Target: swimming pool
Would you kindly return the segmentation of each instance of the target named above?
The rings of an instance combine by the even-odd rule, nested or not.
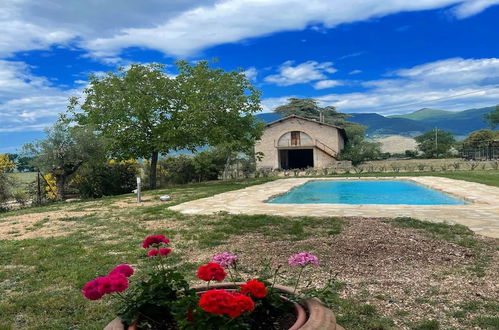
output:
[[[267,201],[268,203],[289,204],[310,204],[314,203],[333,204],[398,204],[421,205],[463,205],[467,203],[457,198],[409,181],[382,180],[336,181],[325,181],[310,181],[285,193]]]

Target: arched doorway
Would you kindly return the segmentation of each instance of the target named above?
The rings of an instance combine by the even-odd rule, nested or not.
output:
[[[290,169],[314,167],[314,143],[312,138],[307,134],[301,131],[291,131],[282,135],[279,139],[277,145],[279,156],[279,167],[283,169]]]

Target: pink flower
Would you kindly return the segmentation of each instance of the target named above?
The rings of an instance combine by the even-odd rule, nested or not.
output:
[[[154,250],[150,250],[147,254],[148,257],[153,257],[158,255],[159,254],[159,250],[157,249],[152,249]]]
[[[225,268],[232,266],[237,262],[237,256],[228,252],[224,252],[213,256],[212,261],[214,263],[216,263]]]
[[[160,248],[159,251],[159,255],[164,256],[166,256],[170,254],[172,250],[169,248]]]
[[[170,242],[168,238],[167,238],[163,235],[153,235],[146,237],[143,242],[142,247],[146,249],[150,247],[152,245],[158,245],[163,244],[161,243],[167,244]]]
[[[315,266],[319,266],[318,259],[317,257],[307,252],[302,252],[291,256],[288,260],[288,264],[293,267],[303,267],[307,265],[307,264],[311,264]]]
[[[99,277],[96,279],[98,282],[98,287],[99,291],[103,294],[108,294],[113,292],[113,284],[111,280],[108,276],[103,276],[105,277]]]
[[[100,299],[103,295],[104,294],[99,291],[99,285],[97,279],[96,279],[86,283],[84,287],[82,288],[82,292],[85,297],[90,300],[96,300]]]
[[[109,274],[109,275],[113,275],[120,274],[126,277],[130,277],[134,273],[134,269],[128,265],[124,264],[121,264],[113,269]]]
[[[125,291],[128,287],[129,283],[126,277],[122,275],[110,275],[112,276],[108,276],[108,279],[111,284],[112,292],[121,292]]]

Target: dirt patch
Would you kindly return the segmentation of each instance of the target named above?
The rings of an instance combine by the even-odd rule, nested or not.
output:
[[[83,212],[59,211],[25,214],[1,219],[0,224],[0,239],[20,239],[41,238],[62,236],[74,231],[80,227],[79,224],[68,226],[67,222],[60,220],[67,218],[76,218],[94,214],[99,210],[88,210]]]
[[[138,205],[136,197],[131,197],[123,199],[122,199],[111,204],[112,207],[127,208],[131,207],[146,206],[151,206],[159,204],[164,203],[158,199],[149,196],[147,197],[141,198],[141,202],[140,205]]]
[[[260,234],[254,234],[234,237],[229,244],[219,246],[210,251],[198,251],[189,258],[191,262],[208,262],[213,254],[228,250],[239,255],[243,272],[253,275],[258,269],[263,257],[271,258],[274,264],[286,264],[290,255],[303,251],[308,251],[319,256],[322,267],[316,268],[309,268],[307,276],[311,286],[323,286],[332,275],[347,285],[341,294],[345,297],[355,297],[359,302],[373,305],[384,315],[394,318],[397,328],[406,328],[408,324],[413,324],[422,320],[437,319],[443,327],[461,327],[460,320],[447,316],[453,311],[458,310],[457,306],[475,299],[497,301],[499,297],[499,283],[496,276],[499,268],[499,258],[497,249],[485,272],[485,276],[478,277],[468,270],[477,260],[473,250],[447,242],[430,239],[414,229],[401,228],[395,227],[381,219],[348,218],[348,224],[340,235],[328,237],[318,237],[295,242],[276,240],[271,237]],[[477,235],[476,239],[484,241],[493,249],[499,245],[498,241]],[[289,284],[293,282],[295,274],[292,273],[281,279]],[[394,314],[398,311],[409,311],[408,315],[402,317]]]

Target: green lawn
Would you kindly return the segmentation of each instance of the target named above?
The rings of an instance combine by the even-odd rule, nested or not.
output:
[[[143,262],[144,250],[140,248],[141,240],[147,235],[160,233],[172,238],[172,261],[178,262],[191,277],[200,263],[208,262],[211,255],[228,249],[241,257],[242,271],[250,276],[263,258],[285,263],[290,254],[306,250],[318,254],[322,261],[322,268],[312,270],[312,281],[319,290],[316,294],[335,311],[340,323],[348,329],[434,328],[435,323],[445,328],[457,324],[467,327],[493,328],[499,324],[497,298],[492,291],[480,296],[470,295],[451,302],[446,290],[446,279],[455,278],[454,283],[475,283],[477,292],[481,290],[481,282],[490,280],[498,261],[492,257],[497,251],[497,240],[483,239],[464,227],[425,223],[412,219],[361,222],[369,227],[362,227],[353,219],[231,215],[223,213],[209,216],[188,216],[167,210],[170,205],[264,182],[271,179],[260,179],[235,182],[213,182],[172,187],[144,193],[144,206],[138,207],[133,201],[134,196],[128,195],[71,203],[61,203],[0,214],[0,275],[0,329],[101,329],[114,317],[117,301],[107,298],[97,301],[86,301],[80,291],[86,281],[105,274],[119,263],[128,263],[136,266]],[[456,249],[457,253],[469,253],[468,259],[455,262],[426,264],[433,285],[439,288],[421,292],[411,291],[411,287],[383,286],[390,280],[373,277],[361,269],[367,253],[362,249],[363,239],[372,235],[378,225],[397,234],[388,237],[395,237],[407,233],[424,248],[428,238],[444,251]],[[477,172],[441,173],[455,178],[497,183],[497,171]],[[415,266],[403,256],[396,256],[401,263],[382,266],[398,273],[401,264],[410,267]],[[161,203],[156,199],[164,193],[174,196],[171,202]],[[358,235],[359,241],[348,247],[348,242],[361,230],[367,231]],[[348,268],[348,261],[361,267],[357,270]],[[283,284],[292,284],[292,277],[282,278]],[[404,270],[406,277],[413,277],[411,270]],[[419,308],[423,303],[426,307],[424,315]],[[393,241],[394,250],[401,243]],[[351,252],[351,258],[343,254]],[[21,224],[27,229],[18,229]]]

